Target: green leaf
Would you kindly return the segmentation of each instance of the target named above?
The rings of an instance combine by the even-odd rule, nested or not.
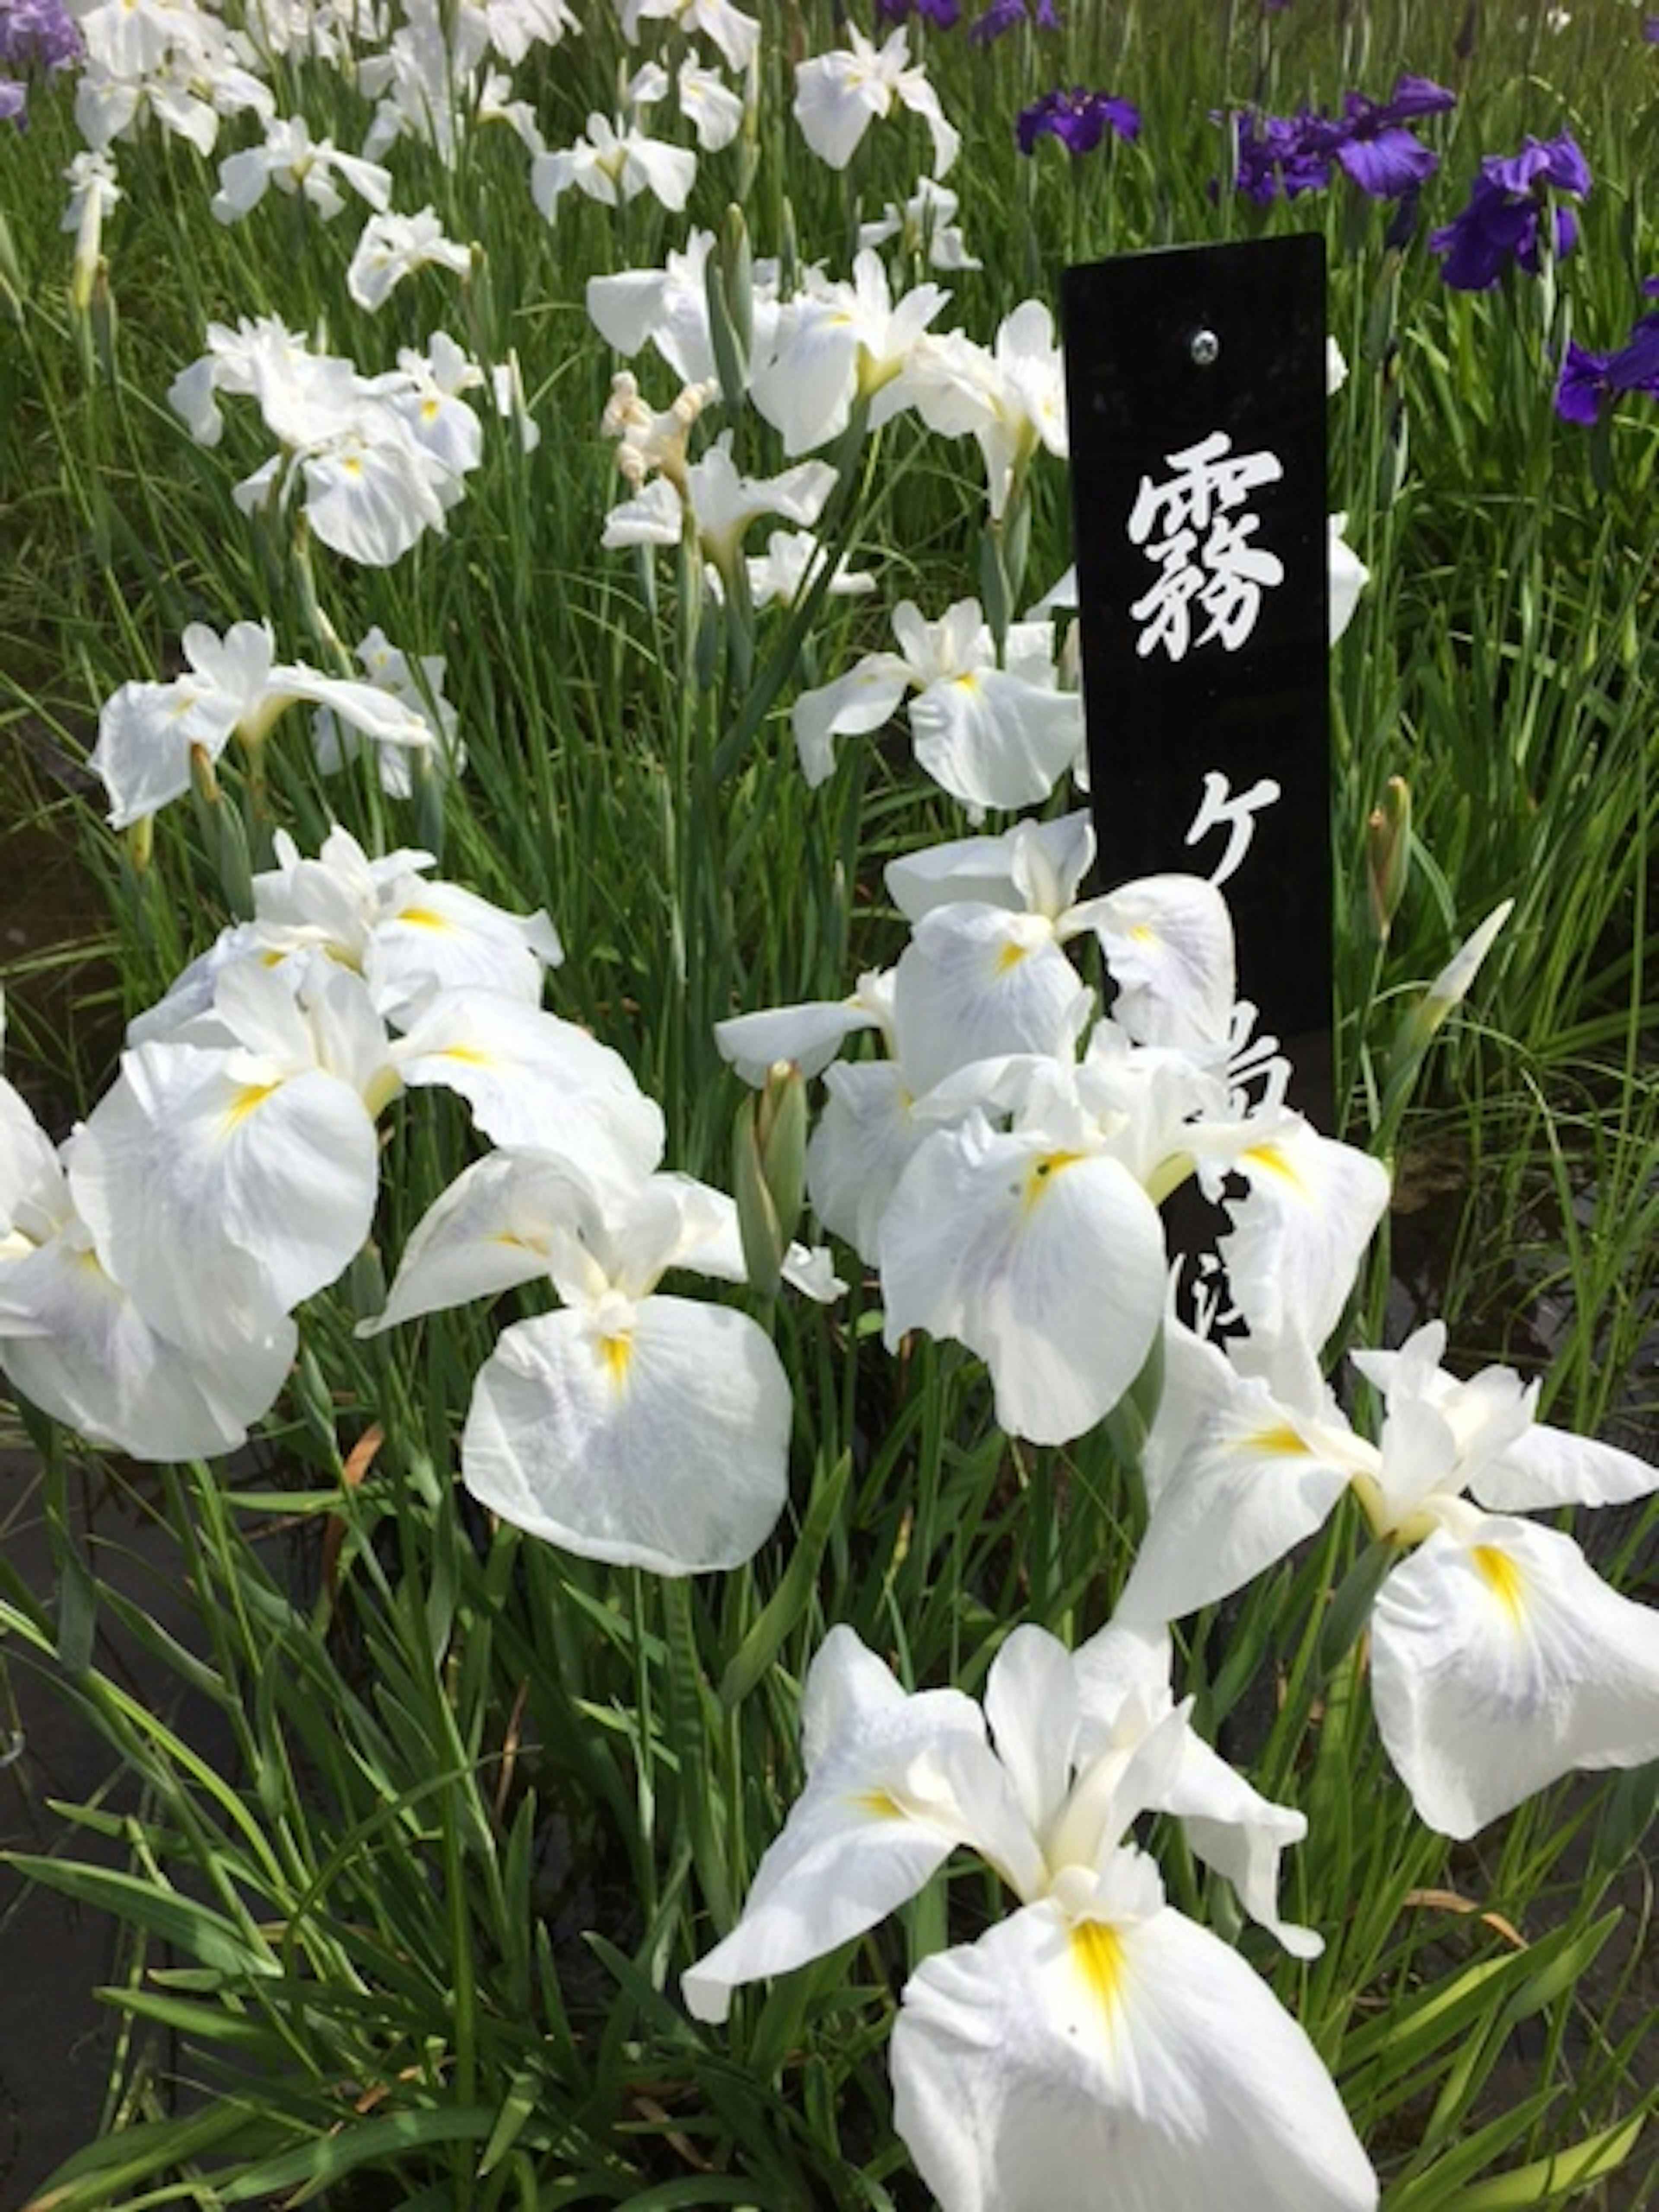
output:
[[[3,1860],[40,1884],[112,1916],[234,1978],[271,1976],[276,1969],[268,1952],[222,1916],[149,1878],[112,1869],[30,1854],[6,1853]]]
[[[282,2191],[292,2191],[288,2203],[301,2204],[325,2187],[367,2166],[392,2167],[406,2154],[439,2145],[488,2141],[497,2117],[489,2107],[473,2106],[403,2111],[346,2121],[337,2129],[293,2150],[259,2161],[217,2185],[219,2197],[227,2204],[243,2203]]]
[[[844,1451],[814,1491],[800,1534],[779,1585],[748,1631],[721,1678],[719,1691],[720,1704],[728,1711],[742,1703],[774,1662],[784,1642],[805,1615],[811,1602],[822,1559],[832,1530],[840,1520],[852,1464],[851,1451]]]

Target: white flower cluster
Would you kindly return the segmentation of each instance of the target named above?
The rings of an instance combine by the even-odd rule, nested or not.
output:
[[[344,1271],[368,1236],[380,1181],[379,1115],[405,1086],[439,1084],[462,1092],[481,1128],[521,1135],[527,1127],[578,1159],[643,1158],[660,1145],[660,1118],[617,1055],[539,1006],[544,971],[561,953],[546,916],[514,917],[426,874],[429,856],[405,850],[374,861],[339,829],[311,861],[279,836],[277,869],[254,880],[254,919],[228,932],[131,1030],[117,1081],[62,1148],[53,1147],[10,1084],[0,1083],[0,1358],[19,1391],[90,1438],[147,1458],[178,1460],[233,1449],[280,1393],[296,1351],[294,1309]]]
[[[1267,1081],[1254,1102],[1245,1096],[1244,1067],[1261,1065],[1247,1036],[1252,1012],[1235,1006],[1231,923],[1221,893],[1196,876],[1156,876],[1079,903],[1094,843],[1086,815],[950,843],[889,866],[887,888],[913,930],[893,969],[864,978],[853,999],[734,1017],[716,1030],[721,1051],[750,1082],[779,1059],[825,1074],[828,1100],[807,1150],[808,1189],[818,1218],[879,1273],[890,1346],[916,1328],[964,1344],[988,1364],[1002,1427],[1041,1443],[1063,1443],[1094,1427],[1139,1373],[1162,1325],[1169,1261],[1158,1204],[1191,1176],[1221,1204],[1232,1231],[1232,1293],[1245,1313],[1257,1312],[1280,1281],[1341,1285],[1332,1307],[1323,1289],[1309,1325],[1329,1328],[1387,1199],[1381,1164],[1315,1132]],[[1098,944],[1118,993],[1103,1014],[1066,949],[1083,939]],[[879,1031],[884,1056],[827,1066],[843,1039],[865,1028]]]
[[[272,317],[208,325],[208,351],[173,380],[167,398],[199,443],[216,446],[224,431],[219,395],[252,396],[280,450],[235,487],[234,498],[244,512],[279,510],[296,495],[312,533],[330,548],[366,565],[387,566],[402,557],[428,530],[443,532],[447,511],[462,498],[465,477],[483,457],[480,418],[463,395],[487,382],[483,372],[446,333],[434,333],[423,353],[403,348],[396,370],[365,378],[349,358],[312,351],[305,337]]]

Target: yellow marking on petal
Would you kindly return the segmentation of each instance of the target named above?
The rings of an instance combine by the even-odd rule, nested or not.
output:
[[[1150,925],[1142,922],[1133,925],[1127,933],[1132,940],[1143,944],[1153,944],[1158,941],[1156,933]]]
[[[1242,1441],[1244,1449],[1267,1455],[1308,1455],[1308,1447],[1304,1440],[1288,1423],[1282,1424],[1247,1435]]]
[[[613,1386],[620,1390],[626,1383],[633,1356],[633,1344],[631,1333],[604,1335],[600,1340],[600,1350]]]
[[[441,1048],[437,1055],[468,1065],[489,1066],[495,1064],[495,1056],[479,1048],[457,1044]]]
[[[1084,1158],[1084,1154],[1074,1152],[1058,1152],[1036,1159],[1026,1170],[1021,1190],[1022,1209],[1028,1213],[1034,1208],[1057,1174]]]
[[[902,1820],[909,1817],[888,1790],[880,1787],[855,1795],[852,1801],[859,1809],[875,1818],[884,1820]]]
[[[446,917],[435,911],[417,907],[411,907],[401,910],[393,919],[416,927],[437,930],[449,929],[452,926]]]
[[[1116,1929],[1103,1922],[1081,1922],[1073,1928],[1070,1939],[1073,1960],[1101,2011],[1110,2020],[1121,2000],[1124,1969],[1123,1946]]]
[[[998,953],[995,964],[997,974],[1005,974],[1020,963],[1027,957],[1031,948],[1016,942],[1011,941],[1003,945]]]
[[[354,477],[362,476],[363,472],[363,463],[356,455],[348,455],[343,458],[342,465],[345,473]]]
[[[280,1085],[276,1082],[261,1085],[250,1085],[240,1087],[228,1109],[223,1118],[223,1133],[228,1135],[237,1127]]]
[[[1239,1156],[1242,1162],[1279,1178],[1299,1193],[1305,1193],[1305,1186],[1302,1178],[1279,1146],[1270,1143],[1247,1150]]]
[[[1518,1622],[1522,1616],[1525,1580],[1519,1565],[1507,1553],[1490,1546],[1475,1546],[1471,1548],[1471,1557],[1482,1577],[1512,1620]]]

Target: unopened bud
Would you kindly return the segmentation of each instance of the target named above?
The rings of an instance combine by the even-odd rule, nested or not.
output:
[[[771,1067],[761,1091],[746,1095],[735,1119],[733,1151],[733,1187],[745,1264],[752,1287],[764,1297],[774,1297],[805,1199],[805,1158],[807,1129],[805,1085],[798,1066],[781,1060]]]
[[[1411,800],[1409,787],[1404,778],[1396,775],[1387,781],[1381,803],[1370,814],[1367,827],[1367,879],[1373,927],[1379,943],[1386,943],[1407,888],[1410,862]]]
[[[135,873],[141,877],[147,872],[153,862],[155,838],[155,817],[151,814],[142,816],[129,824],[124,834],[125,854]]]
[[[733,204],[728,209],[717,239],[707,258],[705,277],[711,340],[719,383],[728,405],[735,404],[747,387],[753,337],[753,280],[752,253],[742,210]]]
[[[1510,898],[1487,916],[1440,973],[1401,1023],[1395,1043],[1394,1059],[1400,1065],[1419,1056],[1456,1006],[1462,1002],[1498,936],[1512,911],[1515,902]]]
[[[97,260],[91,295],[88,315],[94,357],[106,382],[112,386],[116,380],[115,348],[118,319],[116,304],[110,284],[108,262],[101,254]]]

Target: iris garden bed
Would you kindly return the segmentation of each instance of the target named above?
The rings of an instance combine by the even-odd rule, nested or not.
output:
[[[98,927],[85,963],[13,963],[1,1135],[0,1354],[35,1452],[51,1578],[7,1566],[1,1647],[97,1731],[123,1785],[64,1805],[16,1871],[110,1917],[127,1936],[106,2120],[38,2204],[1146,2206],[1639,2204],[1651,2185],[1644,1861],[1659,1717],[1652,1577],[1654,1218],[1655,228],[1641,189],[1659,125],[1659,48],[1642,9],[1283,5],[853,9],[606,4],[196,10],[11,9],[3,109],[6,793],[12,820],[78,857]],[[1069,561],[1063,381],[1049,314],[1062,266],[1118,250],[1316,228],[1330,251],[1330,507],[1368,577],[1333,648],[1339,1131],[1309,1132],[1250,1074],[1222,891],[1148,854],[1149,886],[1092,885],[1066,617],[1040,610]],[[186,1626],[128,1595],[72,1510],[77,1468],[129,1459]],[[1165,1322],[1166,1197],[1189,1184],[1229,1242],[1232,1337]],[[1389,1285],[1425,1198],[1449,1226],[1419,1311]],[[142,1697],[111,1659],[106,1628],[145,1656]]]

